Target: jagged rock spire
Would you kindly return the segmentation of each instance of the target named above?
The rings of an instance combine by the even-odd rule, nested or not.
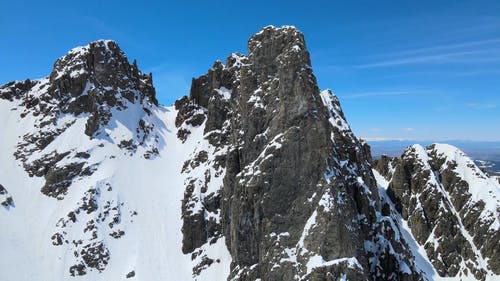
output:
[[[347,124],[337,99],[331,91],[319,91],[303,36],[294,26],[277,27],[269,26],[252,36],[248,43],[248,56],[233,54],[226,61],[226,66],[217,61],[206,75],[193,80],[190,96],[175,105],[180,113],[177,124],[183,138],[187,138],[190,126],[204,124],[205,137],[219,154],[226,154],[209,162],[226,169],[222,187],[210,187],[214,180],[207,176],[203,184],[208,187],[197,190],[195,184],[188,184],[183,202],[184,236],[184,252],[189,253],[224,236],[233,260],[229,280],[280,280],[323,280],[328,276],[339,278],[344,275],[353,280],[392,280],[418,278],[419,274],[413,263],[413,258],[405,242],[394,238],[394,233],[380,233],[380,229],[386,229],[391,218],[382,218],[376,182],[371,171],[369,149],[354,136]],[[185,164],[187,174],[199,164],[199,156]],[[387,244],[398,250],[388,251]],[[201,150],[193,155],[205,155]],[[196,268],[204,266],[202,261]]]
[[[294,72],[298,70],[302,67],[310,67],[311,64],[309,54],[307,50],[303,34],[299,30],[292,26],[285,26],[278,28],[271,26],[267,26],[250,38],[248,42],[248,47],[249,57],[252,61],[255,69],[265,75],[279,69]]]

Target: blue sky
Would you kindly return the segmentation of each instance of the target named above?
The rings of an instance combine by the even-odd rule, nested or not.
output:
[[[188,93],[192,76],[203,75],[216,59],[224,60],[232,51],[246,53],[247,38],[265,25],[295,25],[304,33],[311,56],[313,67],[321,88],[331,88],[339,96],[346,116],[356,134],[364,138],[431,140],[465,139],[470,140],[500,140],[500,1],[315,1],[123,1],[8,1],[1,2],[0,33],[0,84],[15,80],[47,76],[55,60],[73,47],[101,38],[116,40],[131,60],[135,58],[143,71],[152,72],[159,99],[163,104],[170,104],[177,98]]]

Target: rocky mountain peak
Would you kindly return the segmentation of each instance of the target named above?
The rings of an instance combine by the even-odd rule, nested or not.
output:
[[[276,27],[272,26],[267,26],[250,38],[248,44],[249,57],[254,63],[256,69],[262,70],[264,75],[279,69],[283,70],[294,71],[303,67],[310,67],[311,63],[303,35],[299,30],[291,26]]]
[[[105,103],[110,106],[126,106],[120,101],[121,97],[132,103],[138,101],[151,103],[157,105],[151,74],[147,75],[139,71],[136,61],[130,64],[125,54],[120,48],[116,42],[109,40],[98,40],[81,47],[74,48],[55,62],[54,67],[49,77],[50,87],[49,91],[52,97],[64,101],[69,97],[89,96],[93,98],[92,103],[85,98],[79,101],[77,106],[68,105],[68,111],[75,113],[80,113],[78,108],[84,111],[90,111],[92,106],[99,106]],[[93,88],[99,89],[100,94],[94,91],[89,91]]]
[[[91,74],[100,75],[111,70],[118,72],[126,72],[130,69],[127,58],[124,52],[123,52],[115,41],[107,40],[97,40],[85,46],[81,46],[71,49],[68,53],[57,60],[54,64],[50,77],[52,81],[57,79],[64,75],[68,75],[72,77],[76,77],[85,74]]]
[[[12,82],[0,87],[0,99],[8,100],[18,107],[19,117],[36,129],[26,132],[16,145],[17,151],[13,154],[21,163],[30,176],[44,176],[47,184],[40,190],[48,196],[62,199],[66,193],[72,179],[82,174],[91,174],[92,168],[81,163],[63,167],[72,171],[63,177],[60,170],[51,166],[60,162],[71,161],[78,157],[67,151],[61,151],[52,145],[57,138],[69,131],[76,130],[71,135],[83,133],[90,139],[96,139],[114,145],[130,154],[138,152],[147,160],[158,154],[156,134],[152,133],[155,120],[151,117],[158,104],[155,95],[151,74],[147,75],[139,70],[135,61],[131,64],[116,42],[108,40],[98,40],[85,46],[74,48],[55,62],[52,72],[48,77],[32,81]],[[103,147],[104,143],[92,143]],[[61,185],[61,178],[65,183]],[[38,157],[32,157],[34,153]],[[55,185],[50,183],[56,181]]]
[[[207,108],[209,98],[219,93],[211,89],[218,89],[222,87],[232,91],[230,97],[241,99],[246,97],[240,93],[257,90],[258,86],[265,87],[276,87],[278,78],[286,90],[278,92],[273,91],[275,95],[282,93],[293,94],[290,90],[292,83],[299,81],[298,76],[304,75],[301,79],[312,87],[316,87],[313,91],[316,95],[320,90],[316,86],[316,79],[312,72],[309,53],[302,33],[294,27],[290,26],[277,27],[267,26],[257,33],[251,36],[248,42],[248,55],[233,53],[226,60],[226,65],[217,60],[207,74],[193,80],[190,93],[190,97],[203,107]]]
[[[136,116],[143,114],[149,115],[158,102],[156,96],[151,74],[144,74],[138,69],[136,61],[130,64],[125,54],[120,48],[116,42],[109,40],[98,40],[87,45],[74,48],[55,62],[52,72],[48,77],[39,80],[8,83],[0,88],[0,98],[11,100],[20,100],[24,110],[20,117],[31,115],[35,117],[40,128],[50,124],[55,125],[58,119],[68,114],[77,117],[83,114],[88,114],[85,132],[88,136],[94,137],[99,134],[99,129],[108,123],[115,111],[123,111],[131,108],[133,112],[137,112]]]

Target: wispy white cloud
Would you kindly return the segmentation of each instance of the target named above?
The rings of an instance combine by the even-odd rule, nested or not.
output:
[[[360,68],[365,68],[384,67],[413,64],[434,63],[491,63],[500,61],[500,52],[496,50],[484,50],[480,51],[472,51],[452,52],[436,54],[427,55],[405,56],[407,57],[386,60],[370,63],[358,65],[355,67]]]
[[[470,103],[469,103],[464,104],[468,107],[477,107],[481,104],[473,102],[472,102]]]
[[[445,44],[436,46],[418,48],[410,50],[406,50],[382,55],[383,56],[403,56],[419,54],[426,54],[440,51],[462,49],[472,47],[482,46],[496,44],[500,44],[500,38],[495,38],[491,39],[471,41],[460,43]]]
[[[374,55],[370,58],[377,60],[373,62],[361,64],[354,66],[357,68],[366,68],[387,67],[413,64],[446,63],[490,63],[500,61],[500,38],[489,38],[487,39],[438,45],[426,47],[422,47],[382,54]]]
[[[400,130],[407,132],[413,132],[417,129],[410,127],[405,127],[407,128],[403,128]]]
[[[471,103],[466,103],[465,106],[470,108],[479,109],[493,109],[498,107],[498,104],[490,103],[485,104],[481,103],[473,102],[469,102]]]
[[[407,91],[373,91],[354,93],[350,93],[339,95],[342,99],[350,99],[367,98],[371,97],[392,96],[414,95],[429,94],[434,92],[423,90],[409,90]]]

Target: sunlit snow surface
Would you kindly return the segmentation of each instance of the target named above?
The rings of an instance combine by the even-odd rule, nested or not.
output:
[[[191,255],[182,255],[181,206],[184,190],[184,175],[180,173],[182,165],[203,137],[203,126],[192,128],[192,135],[183,145],[177,137],[174,122],[177,113],[174,108],[156,107],[149,121],[154,123],[159,135],[159,156],[149,160],[143,158],[141,153],[127,154],[113,142],[115,138],[126,137],[134,134],[127,123],[137,122],[137,117],[133,111],[122,112],[123,116],[114,115],[107,130],[110,138],[90,140],[84,133],[85,117],[77,118],[75,123],[51,143],[47,149],[87,151],[92,155],[87,161],[99,164],[98,168],[90,177],[74,180],[63,200],[56,200],[41,193],[40,189],[44,182],[43,178],[29,177],[19,162],[12,156],[21,137],[34,129],[35,116],[20,117],[21,105],[0,99],[0,148],[0,184],[6,188],[14,201],[14,207],[9,209],[0,206],[0,280],[66,280],[70,279],[87,280],[125,280],[128,272],[135,271],[135,277],[131,280],[225,280],[229,272],[231,259],[222,237],[213,245],[205,245],[207,254],[220,259],[221,263],[215,263],[193,279]],[[65,245],[52,246],[51,237],[57,229],[57,221],[73,210],[85,191],[105,182],[110,183],[113,189],[100,195],[105,199],[124,203],[122,213],[137,211],[137,216],[122,216],[121,229],[125,231],[125,235],[116,240],[104,232],[101,236],[110,252],[109,263],[104,271],[88,271],[86,275],[78,277],[69,277],[68,267],[72,265],[73,252]],[[77,222],[66,230],[70,234],[83,227],[86,220]]]

